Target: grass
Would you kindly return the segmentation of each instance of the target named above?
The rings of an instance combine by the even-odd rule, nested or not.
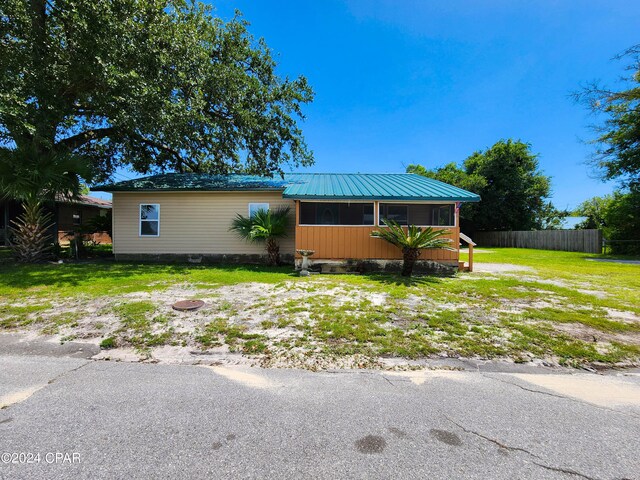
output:
[[[195,338],[198,343],[206,348],[214,347],[223,345],[223,343],[229,346],[231,351],[242,351],[246,353],[262,353],[268,348],[263,341],[266,337],[257,333],[247,333],[247,326],[234,325],[223,319],[218,319],[207,324]]]
[[[45,303],[43,304],[18,306],[7,304],[0,306],[0,329],[13,329],[27,326],[31,324],[40,322],[40,317],[36,314],[51,308],[51,303]]]
[[[288,280],[296,280],[289,267],[231,266],[196,266],[175,264],[143,264],[104,262],[50,264],[32,265],[0,264],[0,298],[23,299],[49,298],[54,290],[57,297],[72,298],[80,296],[91,297],[100,296],[107,292],[113,295],[137,292],[146,292],[184,282],[207,287],[253,282],[272,284]]]
[[[89,322],[104,349],[130,346],[150,356],[157,346],[177,345],[206,350],[226,345],[231,351],[270,357],[293,350],[307,357],[345,357],[359,355],[369,358],[400,357],[415,359],[436,355],[527,360],[533,358],[550,359],[567,365],[629,363],[640,363],[640,265],[597,262],[593,259],[609,257],[577,253],[514,249],[492,249],[485,253],[475,253],[476,266],[485,263],[514,264],[531,270],[490,274],[484,273],[461,274],[455,277],[417,277],[409,279],[387,274],[318,276],[299,278],[287,267],[171,265],[102,262],[24,266],[0,262],[0,330],[37,329],[42,333],[70,337]],[[132,296],[155,295],[177,284],[193,290],[193,296],[208,295],[209,309],[197,314],[198,321],[178,315],[156,300],[134,300]],[[262,293],[243,304],[242,299],[217,292],[216,288],[237,286],[240,298],[246,283],[263,283]],[[98,314],[86,315],[78,305],[106,304]],[[59,302],[76,305],[72,311],[57,311]]]

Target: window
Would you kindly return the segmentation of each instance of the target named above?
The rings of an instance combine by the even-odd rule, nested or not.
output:
[[[436,204],[414,203],[410,204],[380,203],[379,214],[380,219],[379,224],[383,225],[382,219],[388,219],[393,220],[401,225],[434,226],[454,226],[455,220],[455,208],[454,204]]]
[[[382,219],[385,219],[394,221],[401,225],[408,225],[409,215],[409,205],[389,204],[380,204],[380,224],[383,225]]]
[[[442,205],[440,206],[434,206],[432,213],[432,224],[436,226],[454,226],[454,220],[453,205]]]
[[[160,213],[160,204],[140,204],[140,216],[139,235],[144,236],[159,237]]]
[[[354,226],[363,225],[373,225],[374,221],[373,208],[373,203],[340,203],[318,202],[301,202],[300,207],[300,224],[305,225],[350,225]]]
[[[249,203],[248,209],[249,217],[252,218],[259,210],[263,210],[268,211],[270,207],[268,203]]]
[[[81,218],[81,211],[77,210],[72,212],[72,222],[74,226],[78,226],[81,225],[82,221]]]

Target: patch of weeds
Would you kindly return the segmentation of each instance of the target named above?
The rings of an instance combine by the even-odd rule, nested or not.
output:
[[[122,323],[125,328],[137,330],[140,329],[145,329],[149,327],[152,319],[152,317],[156,310],[156,307],[153,303],[144,301],[140,301],[136,302],[131,302],[115,306],[113,309],[114,313],[121,319]]]
[[[152,347],[165,345],[171,342],[174,336],[174,332],[171,328],[170,330],[163,332],[155,334],[150,332],[145,332],[137,336],[133,336],[128,339],[131,344],[135,347],[143,349]]]
[[[71,312],[50,317],[46,319],[47,324],[41,331],[42,334],[47,335],[54,335],[59,333],[60,329],[65,327],[72,328],[78,326],[77,320],[82,316],[76,312]]]
[[[560,358],[560,363],[569,366],[576,366],[585,362],[592,362],[613,363],[621,360],[629,355],[637,357],[640,353],[640,349],[636,346],[613,343],[604,351],[599,351],[594,344],[575,339],[565,334],[556,332],[550,325],[528,325],[512,322],[506,324],[514,331],[510,340],[516,351],[523,352],[527,351],[539,355],[553,355]]]
[[[266,330],[266,329],[270,329],[274,327],[276,325],[275,322],[267,320],[261,322],[261,327]]]
[[[243,343],[242,348],[242,352],[246,354],[257,354],[264,353],[267,349],[267,345],[259,339],[253,339],[247,341]]]
[[[120,317],[122,326],[117,332],[120,336],[122,340],[134,346],[139,353],[144,354],[148,354],[151,347],[165,345],[171,342],[175,334],[172,328],[161,332],[154,331],[154,325],[161,324],[167,324],[170,320],[169,316],[163,314],[153,317],[156,310],[156,305],[150,302],[143,301],[127,303],[114,307],[114,312]]]
[[[94,325],[95,328],[99,330],[103,329],[105,326],[106,325],[102,322],[96,322]]]
[[[420,314],[417,318],[418,321],[424,322],[424,325],[435,331],[443,332],[449,338],[453,338],[465,335],[469,333],[469,327],[461,322],[462,317],[460,312],[456,310],[444,310],[442,311],[437,311],[427,314]]]
[[[73,335],[70,335],[64,336],[60,338],[60,343],[61,345],[67,342],[75,340],[77,337],[78,336],[71,334]]]
[[[205,347],[221,346],[225,342],[232,351],[238,350],[238,344],[241,344],[239,348],[242,350],[242,345],[248,341],[253,340],[257,341],[267,339],[264,335],[246,332],[247,327],[228,323],[225,319],[216,319],[206,325],[203,329],[201,334],[195,337],[196,341]]]
[[[277,323],[277,327],[280,328],[285,328],[294,324],[295,322],[292,318],[285,316],[283,316],[278,318]]]
[[[39,322],[41,318],[35,314],[52,308],[52,304],[46,303],[47,304],[22,306],[6,305],[0,306],[0,329],[13,329],[27,326],[35,322]]]
[[[579,308],[575,309],[566,308],[562,309],[548,308],[539,309],[528,311],[524,316],[529,319],[548,321],[552,323],[579,323],[603,331],[613,332],[640,331],[640,325],[633,324],[612,320],[607,318],[607,313],[602,309]]]
[[[117,347],[117,343],[115,338],[113,337],[109,337],[104,339],[100,342],[100,348],[103,349],[112,349]]]

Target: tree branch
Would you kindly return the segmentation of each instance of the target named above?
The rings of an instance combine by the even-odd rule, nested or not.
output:
[[[91,129],[61,140],[56,143],[56,148],[65,148],[72,151],[91,141],[108,137],[119,130],[115,127],[105,127],[101,128]]]
[[[188,159],[184,158],[178,151],[171,147],[163,143],[152,140],[147,138],[140,135],[135,135],[139,140],[147,145],[167,153],[174,157],[178,165],[183,164],[189,167],[192,171],[197,172],[199,169],[197,163],[193,162]]]

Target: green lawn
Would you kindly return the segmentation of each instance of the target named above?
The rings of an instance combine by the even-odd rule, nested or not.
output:
[[[157,347],[164,346],[214,352],[236,351],[255,356],[264,366],[298,366],[308,368],[322,368],[335,365],[377,367],[388,357],[415,359],[437,356],[488,358],[507,358],[520,362],[538,359],[567,365],[630,364],[640,363],[640,265],[593,262],[598,256],[575,253],[516,249],[481,249],[488,253],[475,253],[476,272],[450,278],[420,277],[410,280],[391,275],[321,275],[304,278],[296,277],[289,267],[273,268],[241,266],[222,266],[130,264],[99,261],[90,263],[20,266],[6,262],[0,265],[0,329],[11,331],[31,331],[56,336],[62,341],[80,337],[101,344],[114,358],[122,348],[137,352],[142,357],[162,356]],[[177,313],[169,307],[175,299],[202,298],[208,305],[197,313]]]

